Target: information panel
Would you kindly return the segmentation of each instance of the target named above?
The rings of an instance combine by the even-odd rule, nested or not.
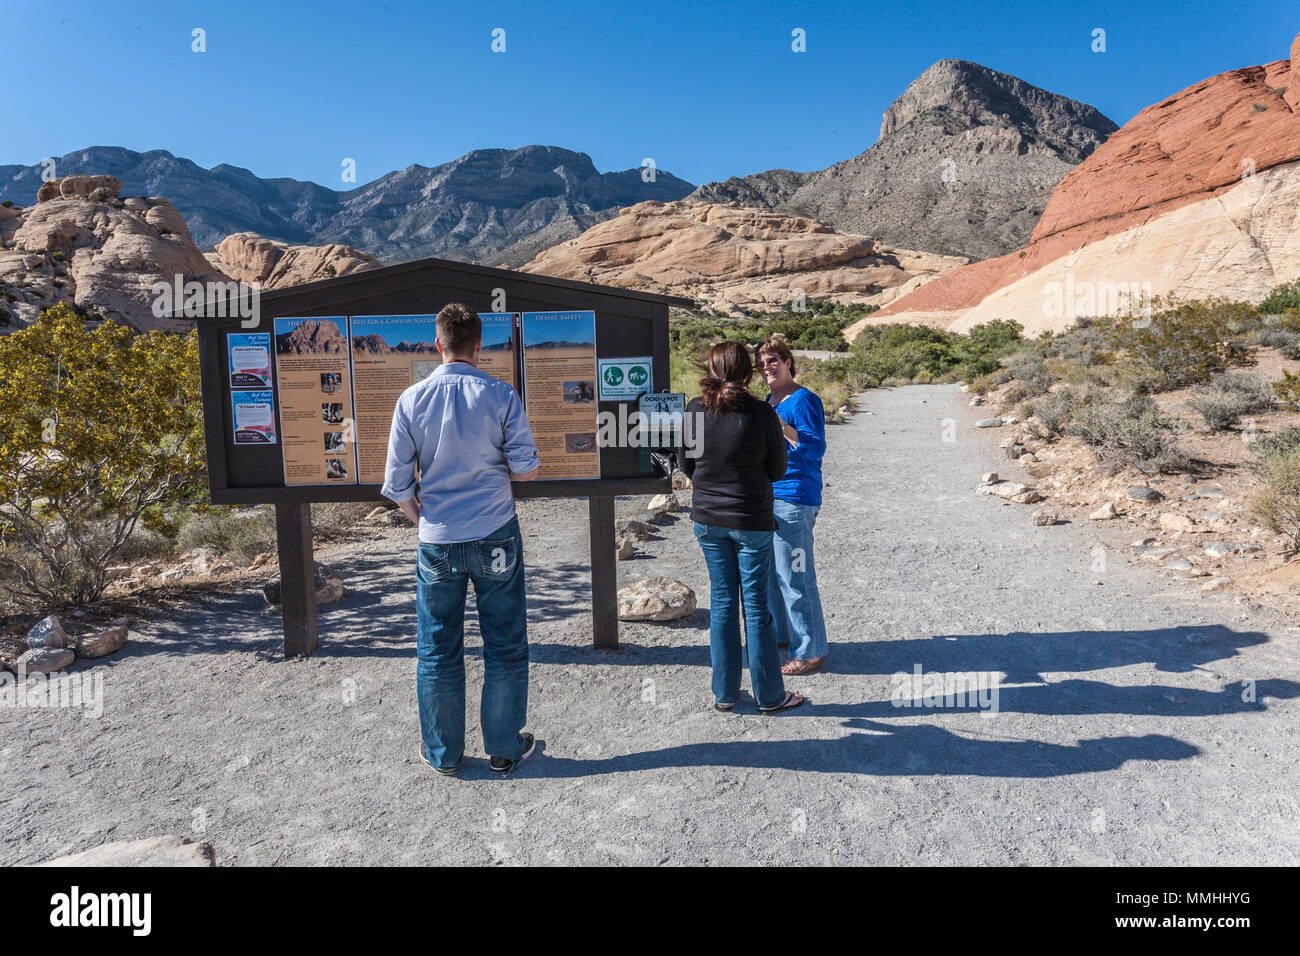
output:
[[[352,407],[352,374],[346,317],[313,317],[305,318],[278,318],[274,320],[278,395],[280,404],[281,441],[286,485],[353,484],[357,482]]]
[[[523,375],[525,409],[540,455],[539,479],[600,478],[597,432],[595,312],[590,311],[526,312],[522,314]]]

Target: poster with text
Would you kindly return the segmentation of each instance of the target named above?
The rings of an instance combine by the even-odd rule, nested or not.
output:
[[[482,350],[480,354],[479,368],[496,378],[506,382],[518,389],[518,384],[515,380],[516,371],[515,329],[518,313],[478,313],[482,326]]]
[[[232,391],[233,444],[238,445],[261,444],[276,444],[276,438],[273,390]]]
[[[527,312],[522,314],[523,377],[527,416],[540,453],[539,479],[599,478],[599,459],[596,436],[597,427],[595,314],[591,311]]]
[[[227,333],[230,386],[231,390],[246,389],[266,389],[271,387],[270,332],[264,333]]]
[[[329,484],[353,484],[357,483],[352,398],[352,381],[349,342],[346,333],[346,317],[312,317],[308,318],[276,318],[274,325],[277,375],[285,481],[287,486]]]
[[[406,389],[429,375],[443,363],[436,346],[436,314],[419,315],[351,316],[350,321],[358,469],[359,481],[364,484],[383,484],[392,419],[397,400]],[[514,386],[514,314],[481,314],[483,343],[479,364],[480,369]]]

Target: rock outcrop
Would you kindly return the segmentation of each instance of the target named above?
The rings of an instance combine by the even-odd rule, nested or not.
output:
[[[816,172],[800,174],[778,169],[700,187],[687,199],[720,202],[733,201],[813,217],[844,231],[870,234],[889,244],[979,259],[1001,255],[1025,243],[1058,182],[1118,127],[1093,107],[1035,87],[1013,76],[962,60],[943,60],[931,66],[884,112],[878,141],[861,155]]]
[[[153,313],[153,285],[159,281],[173,283],[179,274],[185,282],[228,282],[229,278],[213,267],[194,246],[183,218],[165,198],[119,197],[122,182],[111,176],[73,176],[46,182],[40,189],[41,199],[32,207],[0,207],[0,328],[30,324],[43,308],[62,302],[144,329],[189,329],[193,323],[157,317]]]
[[[890,248],[870,236],[841,233],[816,220],[731,204],[646,202],[624,209],[614,218],[594,226],[579,237],[545,251],[523,267],[523,271],[690,297],[713,308],[731,313],[749,306],[777,307],[790,305],[800,291],[808,299],[853,303],[879,304],[965,263],[964,259]]]
[[[128,193],[168,196],[184,216],[199,247],[208,250],[231,234],[251,232],[291,245],[346,245],[365,250],[385,261],[402,261],[428,256],[518,265],[548,246],[573,237],[623,207],[646,199],[671,200],[683,198],[694,186],[661,169],[645,175],[639,168],[601,174],[586,154],[550,146],[529,146],[518,149],[482,149],[434,167],[411,165],[354,188],[339,190],[288,178],[262,179],[248,170],[224,164],[206,169],[161,149],[141,153],[117,147],[91,147],[52,159],[57,174],[110,174],[123,182]],[[0,200],[31,205],[42,188],[42,164],[27,166],[0,166]]]
[[[218,244],[215,252],[205,255],[214,268],[238,281],[257,284],[263,289],[277,289],[350,274],[378,267],[380,263],[375,257],[347,246],[332,244],[322,246],[290,245],[265,238],[254,233],[244,232],[228,236]]]
[[[1076,317],[1112,314],[1154,295],[1199,298],[1214,296],[1259,301],[1276,285],[1300,277],[1300,115],[1292,101],[1300,83],[1300,37],[1296,38],[1290,59],[1210,77],[1144,110],[1060,182],[1028,244],[1021,252],[964,267],[900,299],[847,330],[850,337],[868,323],[917,322],[963,330],[992,318],[1016,319],[1031,333],[1067,327]]]

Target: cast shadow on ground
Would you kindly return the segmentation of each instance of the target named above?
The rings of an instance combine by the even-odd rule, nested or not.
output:
[[[768,769],[871,775],[958,776],[1042,778],[1113,770],[1132,760],[1165,761],[1190,759],[1201,752],[1196,746],[1165,735],[1093,738],[1066,745],[1030,741],[964,737],[936,726],[887,724],[857,717],[843,724],[859,732],[835,739],[725,741],[690,744],[605,758],[567,758],[543,756],[521,769],[521,774],[551,778],[568,778],[692,766]]]

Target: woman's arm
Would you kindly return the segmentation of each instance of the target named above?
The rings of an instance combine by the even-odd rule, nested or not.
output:
[[[809,389],[803,387],[800,392],[791,398],[791,424],[786,426],[787,434],[791,429],[797,433],[798,441],[794,443],[801,451],[802,456],[805,460],[820,461],[826,449],[824,408],[819,397]]]

